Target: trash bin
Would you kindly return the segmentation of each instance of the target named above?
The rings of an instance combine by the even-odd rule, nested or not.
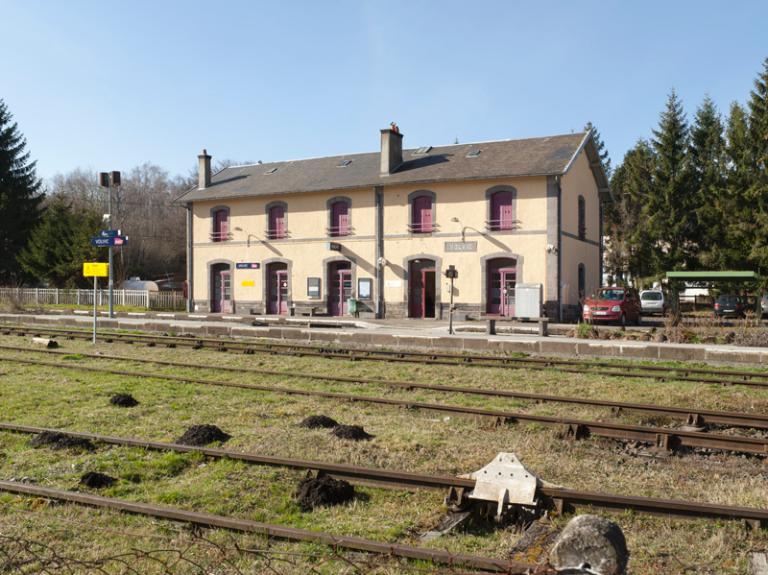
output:
[[[352,315],[357,315],[357,300],[353,298],[348,298],[347,301],[347,309],[349,314]]]

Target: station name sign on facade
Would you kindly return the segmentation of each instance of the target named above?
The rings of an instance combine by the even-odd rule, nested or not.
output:
[[[445,252],[476,252],[478,245],[476,241],[465,242],[453,241],[446,241],[444,244],[444,248]]]

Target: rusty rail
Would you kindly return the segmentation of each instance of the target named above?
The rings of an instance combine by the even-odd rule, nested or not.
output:
[[[264,534],[270,537],[294,541],[312,541],[335,547],[432,562],[437,564],[466,567],[499,573],[522,574],[529,572],[536,565],[474,555],[457,553],[436,549],[427,549],[378,541],[352,536],[339,535],[260,522],[186,510],[162,505],[135,502],[89,494],[0,480],[0,491],[73,503],[93,507],[106,508],[123,512],[233,531]]]
[[[93,354],[80,352],[79,356],[99,360],[122,361],[173,367],[213,370],[237,373],[246,373],[287,378],[379,385],[410,391],[416,389],[440,392],[528,400],[526,401],[559,403],[608,408],[617,412],[626,411],[634,411],[668,416],[683,419],[692,426],[700,427],[707,424],[716,424],[729,426],[768,430],[768,415],[702,409],[691,407],[662,406],[658,405],[529,393],[510,390],[489,389],[424,383],[412,381],[316,374],[230,366],[217,366],[106,354]],[[0,349],[17,352],[56,355],[68,355],[69,351],[30,348],[0,345]]]
[[[172,381],[176,382],[248,389],[264,392],[312,397],[319,397],[347,402],[352,401],[493,418],[499,422],[513,423],[520,421],[533,422],[561,429],[564,436],[579,439],[593,435],[620,440],[638,441],[653,444],[664,449],[675,449],[681,447],[714,449],[768,455],[768,438],[755,438],[742,436],[716,434],[665,428],[612,423],[564,417],[556,417],[516,412],[412,401],[283,387],[205,379],[154,373],[100,368],[88,366],[74,366],[53,362],[14,357],[0,356],[0,361],[117,375]]]
[[[424,363],[434,365],[455,365],[517,369],[546,370],[556,369],[565,373],[585,373],[623,378],[644,378],[664,381],[669,380],[708,384],[768,387],[768,374],[758,372],[642,365],[631,365],[595,360],[577,360],[545,357],[522,357],[407,351],[398,351],[364,348],[345,350],[329,347],[294,343],[248,342],[225,339],[202,338],[195,336],[166,336],[146,334],[126,334],[115,332],[102,332],[104,342],[120,341],[153,345],[180,346],[252,353],[258,352],[278,355],[320,357],[331,359],[362,360],[413,363]],[[70,338],[89,339],[90,335],[82,330],[41,327],[2,326],[3,333],[59,335]]]
[[[344,464],[261,455],[217,448],[201,447],[131,438],[116,437],[86,432],[81,432],[8,423],[0,423],[0,430],[18,433],[33,434],[53,432],[112,445],[140,448],[157,451],[170,451],[182,453],[197,452],[213,459],[232,459],[254,464],[323,471],[334,476],[387,483],[397,487],[443,489],[452,487],[472,489],[476,482],[468,478],[450,476],[421,474],[404,471],[356,466]],[[560,504],[581,505],[614,509],[627,509],[646,513],[686,517],[704,517],[726,519],[738,519],[763,523],[768,521],[768,509],[713,504],[679,500],[589,492],[550,486],[539,486],[538,494]]]

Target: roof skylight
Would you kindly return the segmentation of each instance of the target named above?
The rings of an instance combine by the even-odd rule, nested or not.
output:
[[[342,159],[337,165],[337,167],[344,168],[348,166],[352,163],[352,160],[348,159]]]
[[[265,175],[272,174],[276,172],[278,168],[276,167],[272,167],[274,168],[271,168],[265,172],[264,173]]]
[[[476,149],[471,149],[467,152],[466,157],[469,158],[478,158],[482,150],[474,148]]]
[[[432,146],[425,146],[418,148],[414,153],[414,155],[424,155],[430,152],[432,148]]]

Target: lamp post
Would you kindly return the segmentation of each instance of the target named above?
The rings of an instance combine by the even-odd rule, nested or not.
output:
[[[453,326],[454,304],[454,281],[458,276],[458,272],[454,265],[449,265],[447,270],[445,272],[445,276],[450,279],[450,289],[449,312],[449,336],[454,334]]]

